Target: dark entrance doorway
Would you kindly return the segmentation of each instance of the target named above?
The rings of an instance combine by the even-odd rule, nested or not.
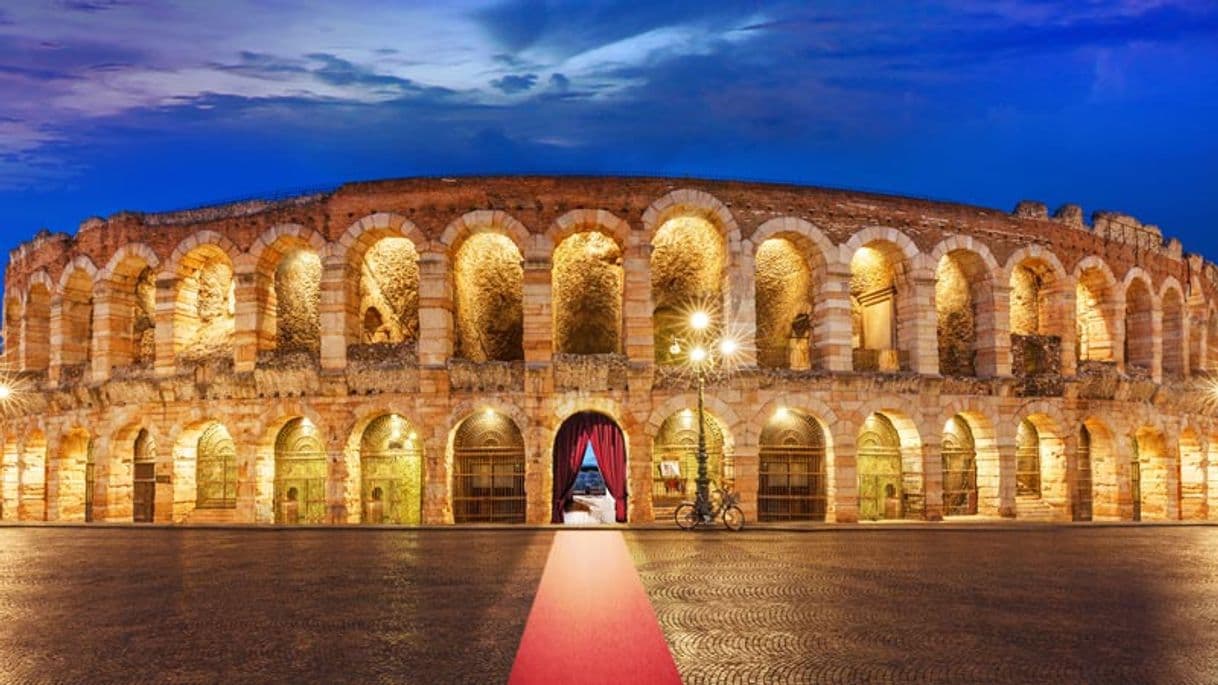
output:
[[[759,443],[758,521],[810,520],[824,521],[826,516],[825,457],[826,449],[824,433],[819,423],[810,416],[790,410],[782,410],[773,417],[762,431]]]
[[[627,518],[626,451],[624,435],[616,423],[605,415],[591,411],[574,414],[563,423],[556,435],[553,450],[553,478],[552,523],[564,523],[564,512],[573,507],[586,507],[590,514],[589,520],[625,522]],[[612,499],[612,519],[607,510]],[[582,488],[581,494],[576,493],[577,488]],[[603,493],[596,493],[603,487]]]
[[[1091,433],[1084,425],[1080,431],[1076,453],[1077,459],[1077,478],[1076,495],[1075,520],[1080,521],[1091,521],[1093,516],[1092,505],[1093,498],[1092,473],[1092,460],[1091,456],[1092,444]]]
[[[147,430],[141,428],[134,443],[133,468],[133,522],[150,522],[154,521],[155,493],[156,486],[155,472],[156,446]]]
[[[491,410],[464,419],[455,433],[453,451],[453,514],[455,523],[525,523],[526,495],[524,482],[525,462],[524,440],[519,428],[510,417]]]

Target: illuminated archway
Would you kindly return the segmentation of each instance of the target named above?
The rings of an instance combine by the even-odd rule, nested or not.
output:
[[[815,293],[812,271],[798,244],[788,237],[782,235],[766,239],[756,250],[754,279],[756,292],[756,340],[758,365],[767,367],[806,369],[812,364],[810,346],[814,322],[813,310]]]
[[[382,415],[372,420],[363,431],[360,442],[360,482],[361,522],[371,524],[396,524],[417,525],[421,522],[423,471],[423,455],[421,442],[412,425],[401,415],[391,413]]]
[[[553,332],[556,352],[571,354],[595,354],[620,353],[622,349],[622,309],[624,278],[621,249],[612,238],[598,231],[583,231],[565,238],[555,249],[553,259]]]
[[[524,523],[526,515],[525,468],[524,439],[516,423],[506,414],[489,409],[470,415],[461,422],[453,433],[452,444],[452,502],[454,523]]]
[[[235,286],[232,264],[226,252],[217,245],[205,244],[196,247],[183,255],[176,266],[177,284],[174,307],[173,330],[175,358],[180,361],[192,361],[221,357],[231,357],[235,324]]]
[[[352,313],[355,318],[348,326],[353,329],[349,339],[364,344],[393,345],[416,342],[418,337],[419,257],[413,242],[405,237],[388,235],[379,239],[361,253],[351,255],[358,263],[358,292],[354,293],[358,305]]]
[[[1178,473],[1174,468],[1174,460],[1168,452],[1165,438],[1162,432],[1153,427],[1143,426],[1136,431],[1133,437],[1134,452],[1129,474],[1131,498],[1133,506],[1133,520],[1168,520],[1177,518],[1179,486]]]
[[[827,512],[826,439],[825,430],[817,419],[807,414],[784,408],[775,413],[761,431],[759,443],[758,521],[806,520],[825,521]]]
[[[462,242],[455,252],[453,272],[455,299],[456,356],[476,362],[493,361],[511,361],[523,359],[523,272],[521,251],[507,235],[484,232],[474,234]]]
[[[1162,300],[1162,372],[1165,378],[1182,377],[1185,372],[1185,334],[1184,330],[1185,312],[1183,300],[1179,291],[1174,288],[1169,288],[1164,293]]]
[[[850,291],[852,310],[854,371],[895,371],[909,367],[904,330],[905,324],[898,312],[913,314],[904,301],[909,295],[905,284],[908,267],[904,254],[896,244],[884,240],[871,242],[859,248],[851,259]]]
[[[1077,358],[1081,361],[1115,361],[1113,325],[1110,313],[1114,296],[1115,284],[1110,273],[1096,265],[1083,269],[1079,274],[1076,289]]]
[[[990,269],[977,253],[961,249],[944,254],[936,267],[935,302],[940,373],[945,375],[972,376],[977,375],[979,351],[992,348],[993,342],[984,338],[992,337],[993,323],[993,291]]]
[[[316,524],[325,522],[327,511],[326,486],[328,465],[324,442],[318,429],[308,418],[298,417],[288,421],[277,435],[274,448],[275,464],[274,497],[274,511],[276,524]]]
[[[652,504],[655,520],[671,521],[676,508],[681,502],[693,499],[696,493],[698,431],[697,413],[691,409],[683,409],[671,415],[662,423],[653,440],[651,476],[652,486]],[[703,427],[706,448],[708,477],[714,484],[729,485],[734,479],[731,456],[725,453],[725,429],[715,416],[706,411]]]
[[[1155,338],[1152,324],[1153,308],[1153,300],[1150,289],[1144,280],[1136,278],[1128,284],[1125,297],[1125,357],[1127,369],[1135,368],[1147,371],[1151,370],[1153,362]]]
[[[1197,433],[1189,428],[1180,433],[1178,444],[1179,458],[1179,474],[1180,520],[1207,520],[1209,511],[1208,502],[1208,476],[1204,451]]]
[[[50,353],[50,291],[44,283],[34,282],[30,287],[27,295],[22,349],[24,357],[23,368],[30,371],[46,371],[49,365]]]
[[[86,364],[91,360],[91,348],[93,324],[93,284],[89,272],[82,268],[74,267],[65,280],[62,293],[61,316],[63,337],[61,343],[61,363],[63,367],[73,367]]]
[[[666,220],[655,233],[651,258],[651,291],[654,308],[653,323],[656,360],[662,363],[674,361],[670,352],[671,344],[682,336],[689,312],[699,308],[710,314],[712,321],[722,321],[727,252],[720,230],[705,217],[690,215],[678,215]]]
[[[948,420],[944,430],[941,446],[941,456],[943,479],[943,512],[945,516],[958,515],[973,515],[978,513],[978,471],[976,443],[971,428],[963,416],[957,415]]]

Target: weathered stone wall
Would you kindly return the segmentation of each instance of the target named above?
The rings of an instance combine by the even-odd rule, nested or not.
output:
[[[1147,473],[1143,513],[1152,518],[1218,518],[1217,423],[1203,391],[1206,370],[1218,367],[1217,271],[1149,227],[1101,214],[1090,229],[1076,206],[1049,213],[1031,202],[1013,215],[993,210],[893,197],[785,186],[655,179],[494,178],[364,182],[300,200],[161,215],[124,214],[86,221],[75,236],[43,234],[14,251],[6,277],[5,342],[23,392],[3,421],[0,479],[4,518],[83,518],[84,467],[93,455],[95,519],[130,520],[134,439],[141,429],[156,443],[156,520],[198,520],[217,514],[195,509],[195,450],[202,426],[215,421],[230,431],[236,454],[236,505],[227,520],[269,522],[275,515],[276,435],[293,419],[308,418],[328,458],[324,478],[327,521],[358,523],[368,510],[361,488],[360,435],[376,417],[400,413],[419,436],[421,483],[414,492],[424,523],[452,521],[452,431],[473,413],[491,411],[510,419],[523,435],[527,520],[549,520],[553,437],[567,415],[598,410],[617,421],[627,437],[631,520],[649,521],[656,513],[654,462],[662,424],[695,404],[690,379],[681,368],[655,364],[665,328],[652,312],[678,311],[700,296],[724,327],[746,332],[748,346],[776,344],[790,315],[810,309],[815,370],[758,368],[755,358],[710,379],[706,408],[723,438],[722,477],[736,486],[749,517],[757,514],[761,475],[758,438],[772,417],[789,408],[814,418],[824,430],[827,519],[850,522],[860,516],[858,438],[872,417],[883,416],[899,433],[899,472],[906,514],[936,519],[943,515],[941,447],[949,420],[963,421],[974,436],[983,513],[1062,519],[1075,511],[1079,426],[1091,429],[1096,516],[1130,518],[1134,445]],[[854,365],[850,295],[896,286],[902,374],[895,365]],[[941,377],[940,342],[956,343],[967,326],[940,328],[936,300],[961,312],[964,292],[973,316],[973,350],[988,361],[973,375]],[[1014,500],[1016,428],[1024,418],[1036,425],[1048,488],[1036,502]],[[1149,368],[1125,368],[1128,303],[1146,304],[1149,351]],[[756,233],[771,221],[799,237],[787,243],[819,276],[810,288],[787,247],[776,257]],[[941,256],[963,251],[970,266],[939,280],[961,286],[935,288]],[[408,241],[418,258],[380,257],[372,246],[384,238]],[[877,245],[885,270],[850,269],[864,245]],[[1042,287],[1034,299],[1020,292],[1017,266],[1033,267]],[[1012,339],[1028,322],[1038,299],[1040,335],[1024,346]],[[591,340],[613,340],[612,354],[562,353]],[[134,256],[150,269],[135,283],[114,278]],[[1102,350],[1101,360],[1075,367],[1076,347]],[[121,316],[112,311],[119,282],[133,291]],[[316,256],[300,274],[288,265],[295,250]],[[126,336],[137,354],[124,361],[113,342]],[[266,355],[263,340],[306,351]],[[370,339],[362,317],[373,308],[381,319]],[[588,227],[559,221],[581,210]],[[1031,348],[1040,359],[1031,374],[1026,356]],[[576,257],[555,252],[568,239]],[[90,365],[74,361],[78,352],[95,356]],[[1145,296],[1128,289],[1145,282]]]

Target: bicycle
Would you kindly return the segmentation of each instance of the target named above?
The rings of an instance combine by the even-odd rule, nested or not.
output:
[[[738,496],[729,490],[717,489],[715,490],[720,496],[718,505],[709,502],[710,511],[705,516],[699,516],[695,502],[682,502],[674,512],[675,521],[681,530],[691,530],[700,526],[711,526],[717,518],[721,518],[726,528],[731,531],[738,531],[742,529],[744,522],[744,516],[742,511],[738,506]]]

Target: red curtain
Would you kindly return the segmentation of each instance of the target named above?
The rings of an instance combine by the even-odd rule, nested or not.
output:
[[[623,436],[617,425],[606,416],[593,412],[582,412],[572,416],[564,423],[555,439],[554,450],[554,469],[552,523],[562,523],[563,509],[573,490],[588,443],[592,444],[601,474],[610,493],[615,499],[615,517],[618,522],[626,522],[627,501],[625,445]]]

